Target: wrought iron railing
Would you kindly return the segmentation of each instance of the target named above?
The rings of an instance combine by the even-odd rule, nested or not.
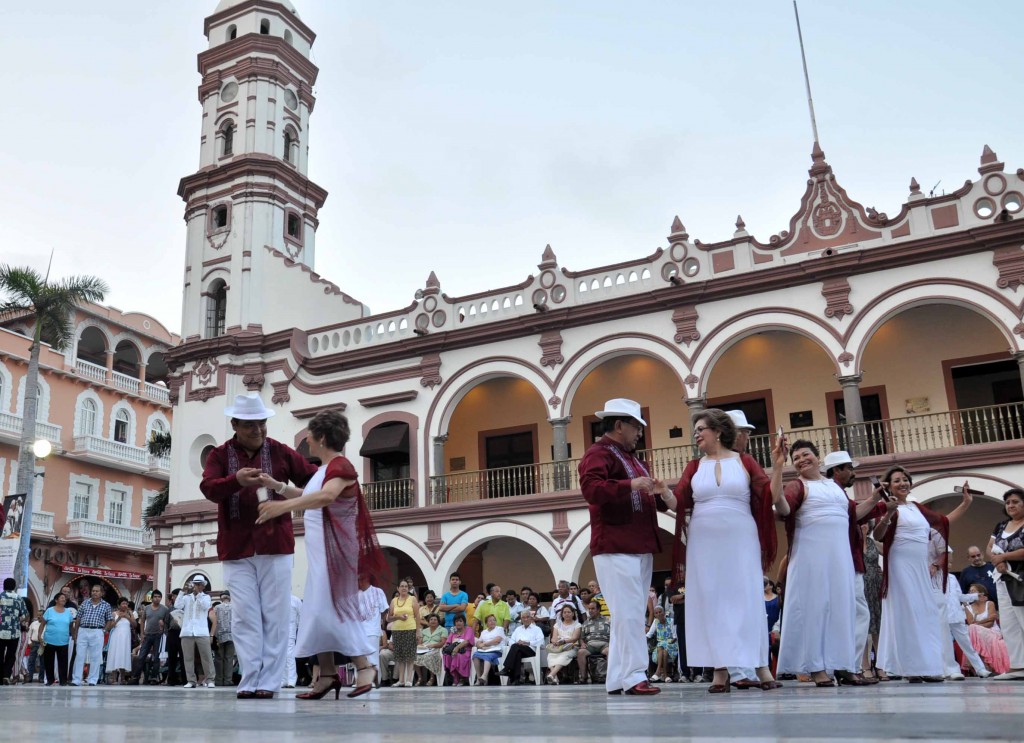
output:
[[[1024,403],[1005,404],[821,428],[801,429],[787,432],[790,441],[801,439],[812,441],[823,455],[837,449],[845,449],[857,457],[917,453],[932,450],[1024,439]],[[522,465],[475,471],[453,472],[431,478],[427,504],[434,505],[564,491],[579,488],[577,469],[580,459],[569,459],[564,461]],[[692,444],[638,451],[637,455],[650,465],[652,476],[673,480],[698,453]],[[771,466],[771,448],[775,441],[775,434],[751,437],[748,447],[752,455],[766,468]]]
[[[416,505],[416,484],[413,478],[400,479],[363,483],[362,489],[367,506],[372,510],[386,510],[412,507]]]

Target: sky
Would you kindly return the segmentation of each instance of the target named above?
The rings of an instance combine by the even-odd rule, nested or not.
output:
[[[329,192],[317,234],[317,271],[378,312],[405,306],[434,270],[448,296],[460,296],[519,283],[536,270],[546,243],[552,246],[562,267],[579,270],[646,256],[663,245],[677,213],[692,237],[708,243],[731,238],[737,214],[760,241],[787,227],[805,187],[812,143],[793,9],[790,0],[618,0],[519,0],[514,3],[432,0],[293,0],[301,17],[318,35],[312,55],[320,70],[310,127],[309,176]],[[149,314],[179,331],[186,233],[177,182],[198,167],[201,114],[195,56],[207,46],[202,24],[217,0],[49,0],[44,3],[4,3],[0,39],[7,102],[0,123],[0,263],[44,268],[53,249],[53,275],[93,274],[109,282],[108,305]],[[950,0],[803,0],[800,11],[821,144],[841,186],[857,201],[895,216],[915,176],[925,192],[954,190],[976,174],[983,145],[991,145],[1011,173],[1024,166],[1022,71],[1018,33],[1024,26],[1024,2],[968,3]]]

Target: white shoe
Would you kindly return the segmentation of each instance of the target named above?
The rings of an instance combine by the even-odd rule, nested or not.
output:
[[[993,675],[991,671],[986,671],[983,673],[977,674],[978,679],[988,679],[992,677]]]
[[[653,683],[660,682],[661,678],[657,675],[655,674],[650,677],[649,681]]]
[[[950,675],[946,676],[947,679],[953,681],[962,681],[966,679],[962,673],[955,673]]]
[[[182,687],[185,688],[189,689],[196,688],[197,684],[193,682],[188,682]]]
[[[664,678],[664,682],[667,683],[673,683],[673,679],[669,676],[667,676]]]
[[[992,680],[1020,680],[1024,679],[1024,670],[1018,670],[1016,671],[1011,671],[991,677]]]
[[[215,683],[212,681],[207,681],[202,685],[206,688],[215,688]]]

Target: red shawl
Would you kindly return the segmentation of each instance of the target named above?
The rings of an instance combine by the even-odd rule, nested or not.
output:
[[[322,509],[325,552],[333,604],[339,619],[363,621],[377,611],[363,595],[358,586],[360,575],[369,578],[371,584],[378,582],[386,575],[388,568],[377,538],[370,514],[361,492],[354,467],[344,456],[338,456],[329,463],[324,478],[324,484],[335,477],[354,481],[335,501]],[[355,499],[355,515],[351,510],[351,504],[346,502]]]
[[[793,547],[796,525],[796,513],[801,508],[806,496],[806,490],[801,479],[796,479],[785,486],[784,495],[790,507],[790,514],[784,518],[787,540],[787,559]],[[861,549],[860,530],[856,515],[857,503],[847,497],[849,524],[848,535],[853,563],[857,566],[857,552]]]
[[[776,558],[777,540],[770,480],[764,471],[754,458],[747,454],[742,453],[740,459],[750,478],[750,500],[751,512],[756,524],[761,550],[762,571],[767,571]],[[686,531],[688,527],[688,517],[694,507],[693,493],[690,483],[699,466],[700,459],[695,459],[687,465],[673,492],[678,500],[676,512],[675,538],[673,546],[673,581],[677,583],[681,582],[686,559]]]
[[[890,550],[894,541],[898,520],[898,508],[892,514],[889,527],[883,538],[883,575],[881,591],[881,597],[886,597],[888,586],[888,571]],[[919,511],[925,518],[931,528],[935,530],[942,536],[945,545],[948,545],[950,529],[947,516],[935,512],[921,504],[914,502]],[[943,572],[942,591],[946,592],[948,572],[948,559],[943,561]]]

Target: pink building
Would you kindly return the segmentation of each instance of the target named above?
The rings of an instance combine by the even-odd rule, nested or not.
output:
[[[76,593],[92,582],[103,582],[109,599],[122,595],[136,601],[152,586],[153,564],[149,534],[140,521],[144,508],[169,481],[169,457],[152,458],[146,444],[153,433],[170,433],[171,415],[166,378],[165,352],[180,341],[158,321],[146,315],[92,304],[79,308],[73,320],[74,340],[63,353],[44,343],[40,358],[39,397],[36,438],[50,440],[54,453],[37,463],[34,483],[29,597],[33,606],[45,605],[66,584],[73,583]],[[30,321],[12,320],[0,327],[0,482],[5,496],[15,494],[25,386],[33,328]]]

